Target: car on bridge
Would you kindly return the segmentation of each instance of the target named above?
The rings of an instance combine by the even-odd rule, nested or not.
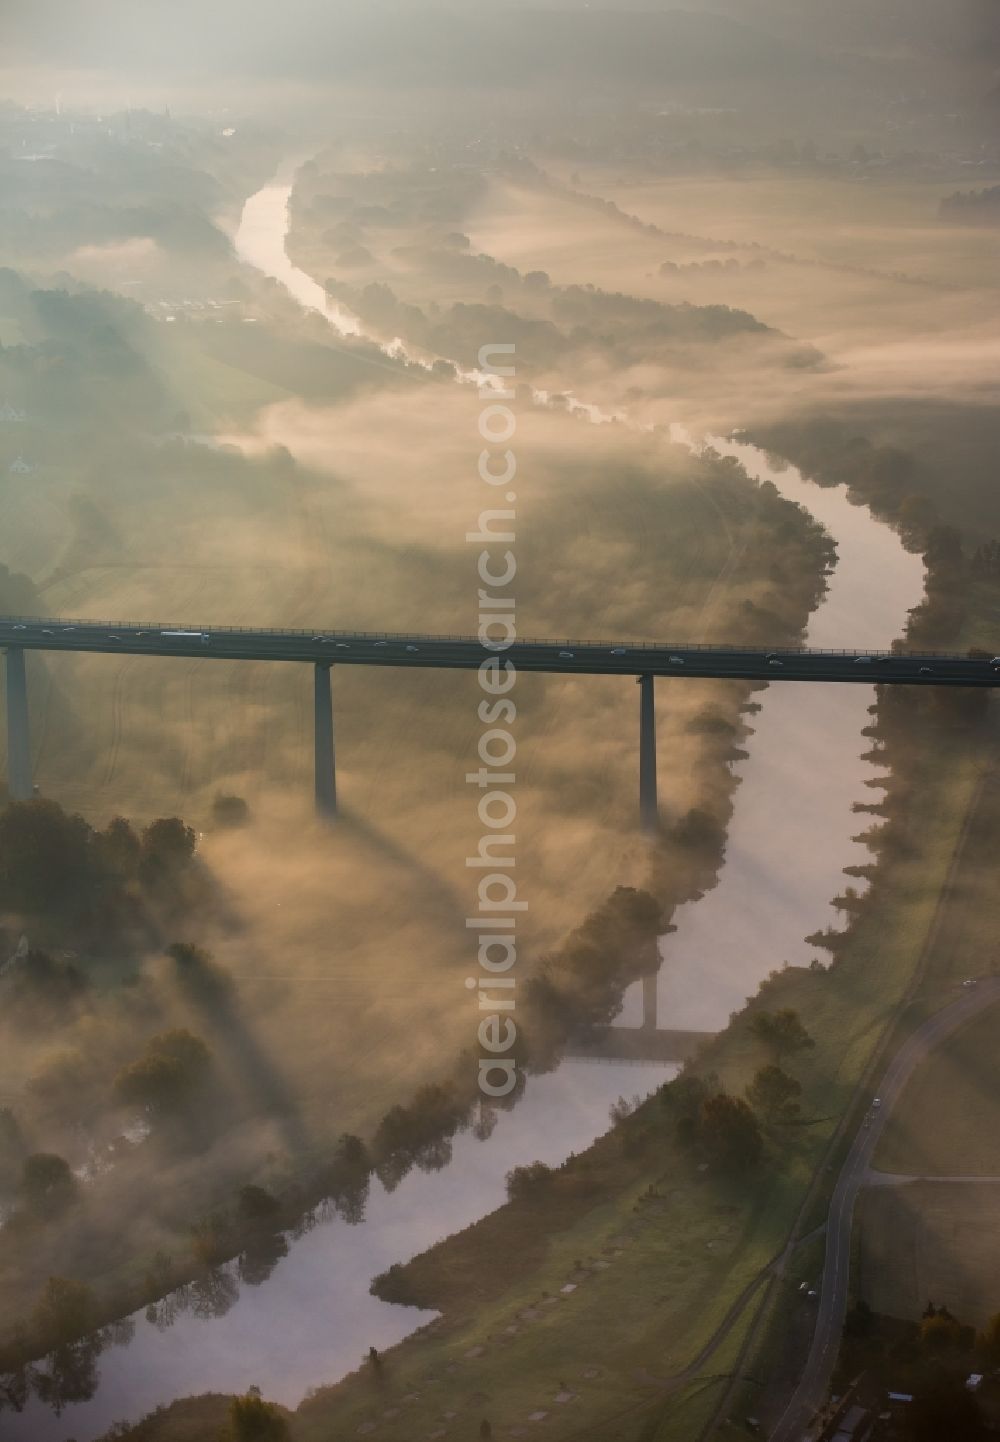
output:
[[[160,635],[162,639],[183,641],[185,640],[198,641],[203,645],[209,645],[211,640],[210,634],[196,631],[175,630],[177,631],[161,631]]]

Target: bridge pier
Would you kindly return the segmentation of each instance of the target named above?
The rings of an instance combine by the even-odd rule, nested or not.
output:
[[[643,1007],[641,1027],[642,1031],[656,1031],[658,1027],[658,972],[642,977],[642,999]]]
[[[4,659],[7,735],[7,782],[10,799],[18,801],[30,800],[33,796],[27,687],[24,651],[21,647],[7,647]]]
[[[640,732],[639,761],[640,823],[643,830],[649,833],[657,830],[659,822],[657,790],[656,734],[655,713],[654,680],[653,674],[644,674],[637,678],[640,689]]]
[[[334,729],[331,678],[331,662],[316,662],[314,666],[314,731],[315,753],[315,802],[317,814],[322,817],[333,818],[337,812]]]

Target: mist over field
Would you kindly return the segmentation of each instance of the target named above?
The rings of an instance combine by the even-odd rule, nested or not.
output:
[[[991,953],[992,739],[987,687],[895,686],[768,685],[790,648],[942,652],[990,667],[1000,603],[996,299],[1000,284],[1000,19],[992,0],[689,0],[689,4],[297,0],[283,6],[12,0],[0,18],[0,621],[7,762],[0,788],[0,1429],[13,1442],[283,1438],[519,1437],[534,1418],[565,1442],[596,1426],[612,1442],[692,1442],[753,1414],[789,1442],[813,1344],[835,1358],[843,1329],[803,1199],[833,1168],[838,1127],[871,1126],[870,1081],[893,1039],[975,984]],[[820,1442],[830,1386],[875,1415],[887,1386],[954,1398],[963,1371],[993,1369],[988,1300],[1000,1296],[996,1259],[948,1243],[948,1219],[976,1209],[900,1191],[867,1206],[851,1294],[841,1371],[809,1382]],[[552,646],[553,669],[521,670],[505,704],[470,668],[423,665],[427,637],[474,636],[489,608]],[[485,835],[500,882],[521,898],[513,976],[485,962],[473,934]],[[332,816],[315,776],[314,660],[331,663],[338,805]],[[482,820],[482,732],[512,735],[509,826]],[[996,1122],[977,1052],[957,1040],[941,1074],[984,1129]],[[227,627],[302,633],[296,660],[217,656]],[[953,1279],[963,1332],[935,1351],[912,1299]],[[639,756],[642,648],[656,643],[656,797]],[[896,1173],[945,1166],[914,1124],[888,1133]],[[722,679],[687,675],[705,642],[758,657]],[[510,1051],[510,1093],[482,1088],[483,1051]],[[586,640],[625,660],[614,675],[569,666]],[[516,1042],[488,1047],[480,1019],[510,1011]],[[511,415],[509,437],[483,429],[488,406]],[[486,483],[510,445],[517,480]],[[28,741],[16,688],[26,656]],[[513,366],[484,383],[490,353]]]

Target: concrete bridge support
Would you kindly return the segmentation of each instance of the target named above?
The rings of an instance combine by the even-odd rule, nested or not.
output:
[[[29,800],[33,797],[28,702],[24,650],[19,647],[10,647],[5,651],[4,662],[7,732],[7,780],[9,796],[13,800]]]
[[[643,1010],[641,1027],[642,1031],[656,1031],[658,1027],[658,973],[653,974],[642,977],[642,994]]]
[[[331,663],[317,662],[314,666],[315,800],[317,815],[332,819],[337,813],[334,730],[331,678]]]
[[[650,674],[639,676],[640,698],[640,822],[643,831],[652,832],[658,828],[659,819],[658,812],[654,677]]]

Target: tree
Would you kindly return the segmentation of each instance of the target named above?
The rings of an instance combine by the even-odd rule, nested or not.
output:
[[[659,1094],[661,1104],[680,1116],[688,1115],[695,1116],[712,1089],[707,1080],[693,1073],[683,1072],[675,1078],[661,1087]],[[718,1090],[718,1076],[713,1073],[709,1078],[715,1090]]]
[[[859,1298],[846,1315],[844,1326],[844,1337],[866,1338],[872,1335],[875,1323],[875,1317],[869,1305],[863,1298]]]
[[[200,1003],[218,1006],[228,998],[232,990],[232,983],[229,974],[215,963],[210,952],[191,942],[174,942],[167,949],[166,954],[174,962],[176,979],[189,996]]]
[[[65,1019],[89,988],[87,975],[68,958],[57,958],[42,950],[30,949],[12,969],[8,994],[8,1009],[28,1025],[51,1024]]]
[[[151,1114],[163,1114],[179,1110],[192,1099],[204,1083],[210,1067],[211,1055],[205,1043],[188,1031],[182,1029],[156,1035],[150,1040],[143,1055],[118,1073],[113,1085],[114,1096],[119,1103],[136,1106]]]
[[[961,533],[954,527],[942,524],[932,527],[926,538],[925,561],[929,569],[937,569],[951,576],[959,574],[964,564]]]
[[[19,1162],[24,1153],[24,1141],[22,1132],[14,1112],[8,1107],[0,1107],[0,1169],[7,1165]]]
[[[196,840],[195,832],[177,817],[154,820],[142,833],[139,863],[139,875],[144,884],[153,885],[173,878],[187,866],[194,855]]]
[[[50,1277],[43,1288],[33,1313],[33,1322],[36,1330],[47,1344],[66,1345],[92,1330],[95,1322],[95,1300],[93,1292],[85,1283],[72,1279]]]
[[[985,1359],[992,1366],[1000,1365],[1000,1313],[992,1315],[987,1321],[982,1331],[977,1338],[977,1344]]]
[[[730,1170],[746,1170],[758,1163],[762,1150],[762,1137],[756,1118],[747,1103],[722,1091],[702,1102],[699,1119],[699,1135],[711,1159],[720,1167]]]
[[[908,1436],[912,1442],[940,1442],[946,1438],[951,1442],[972,1442],[982,1436],[979,1409],[975,1399],[965,1386],[962,1378],[950,1374],[938,1365],[922,1374],[913,1389],[913,1400],[908,1409]]]
[[[932,1315],[924,1315],[920,1325],[920,1342],[925,1351],[938,1354],[956,1349],[963,1343],[965,1330],[955,1317],[945,1307],[941,1307]]]
[[[746,1089],[746,1097],[752,1108],[768,1122],[788,1122],[799,1112],[798,1098],[801,1094],[801,1084],[777,1065],[771,1064],[759,1069]]]
[[[0,908],[16,911],[61,911],[87,881],[89,873],[91,829],[81,816],[68,815],[55,801],[38,798],[28,801],[11,803],[0,815]]]
[[[512,1201],[533,1200],[544,1194],[552,1180],[553,1173],[551,1168],[540,1160],[530,1164],[516,1167],[507,1173],[506,1184],[508,1199]]]
[[[107,869],[123,880],[131,879],[135,875],[139,860],[141,845],[139,838],[130,823],[124,818],[119,816],[112,819],[103,831],[95,835],[95,848],[102,863]]]
[[[336,1150],[336,1162],[347,1168],[368,1169],[370,1163],[366,1146],[361,1138],[353,1134],[345,1133],[339,1139]]]
[[[249,820],[249,807],[245,799],[235,795],[219,792],[214,799],[212,809],[213,820],[217,826],[230,828],[245,826]]]
[[[253,1184],[246,1184],[240,1190],[238,1200],[238,1208],[241,1219],[254,1226],[270,1226],[277,1222],[281,1210],[279,1201],[265,1189]]]
[[[290,1436],[287,1421],[274,1404],[264,1401],[258,1388],[252,1386],[244,1396],[233,1398],[230,1408],[230,1435],[233,1442],[282,1442]]]
[[[702,808],[692,808],[677,821],[671,833],[672,839],[682,846],[694,850],[715,851],[723,844],[725,832],[722,824],[713,814]]]
[[[759,1011],[754,1014],[750,1023],[750,1030],[753,1035],[771,1048],[779,1062],[786,1056],[812,1047],[815,1043],[803,1025],[797,1012],[786,1008],[775,1012]]]
[[[39,1217],[49,1218],[57,1216],[79,1197],[78,1184],[66,1160],[56,1154],[44,1153],[34,1153],[24,1160],[18,1191],[19,1200],[25,1210]]]

